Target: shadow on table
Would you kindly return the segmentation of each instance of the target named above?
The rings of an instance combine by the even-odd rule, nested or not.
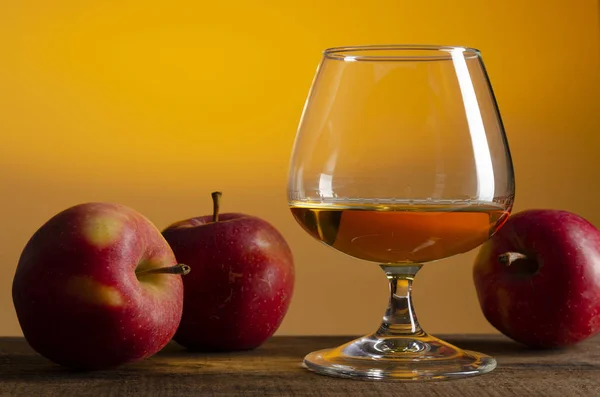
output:
[[[531,348],[516,342],[504,336],[471,335],[467,337],[455,335],[442,337],[443,340],[465,350],[470,350],[490,355],[497,358],[521,356],[533,356],[537,357],[550,356],[565,354],[572,354],[577,351],[587,349],[585,342],[581,344],[564,348],[547,349]]]
[[[180,376],[197,376],[201,374],[208,376],[225,376],[235,369],[258,376],[262,376],[262,369],[264,363],[275,362],[283,369],[300,369],[305,348],[301,340],[287,341],[272,343],[268,342],[264,345],[253,350],[230,352],[191,352],[176,343],[171,342],[153,357],[141,361],[120,366],[112,369],[93,371],[78,371],[61,367],[34,353],[31,349],[27,348],[27,352],[20,352],[13,355],[4,355],[0,361],[0,381],[43,381],[79,382],[91,380],[101,380],[116,381],[144,377],[173,377],[174,373]]]
[[[81,371],[65,368],[52,363],[40,356],[20,357],[7,365],[6,362],[0,363],[0,391],[3,382],[41,382],[50,384],[58,382],[65,383],[78,383],[90,381],[104,381],[117,382],[130,380],[138,382],[147,379],[171,379],[175,378],[205,376],[218,378],[223,377],[230,377],[231,371],[225,366],[219,363],[215,366],[210,362],[201,359],[195,360],[193,356],[186,364],[172,364],[168,361],[151,358],[136,363],[132,363],[105,370]],[[253,373],[257,376],[264,375],[255,371],[246,372]],[[290,366],[300,368],[300,364]]]
[[[523,345],[506,338],[491,338],[484,335],[480,336],[472,335],[467,338],[458,336],[452,336],[442,337],[443,340],[465,350],[469,350],[478,352],[499,357],[512,355],[520,353],[532,352],[533,350]]]

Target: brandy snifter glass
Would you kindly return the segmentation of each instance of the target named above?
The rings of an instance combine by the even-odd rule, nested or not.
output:
[[[473,48],[450,46],[387,45],[332,48],[324,52],[303,111],[291,158],[288,189],[289,206],[296,221],[314,238],[352,257],[379,264],[390,281],[390,302],[379,328],[373,333],[334,348],[313,352],[305,357],[304,362],[309,369],[325,375],[390,380],[433,380],[481,374],[495,369],[496,361],[487,355],[462,349],[427,334],[419,325],[411,300],[411,283],[422,265],[472,250],[484,242],[503,225],[512,208],[515,186],[511,156],[495,98],[479,51]]]

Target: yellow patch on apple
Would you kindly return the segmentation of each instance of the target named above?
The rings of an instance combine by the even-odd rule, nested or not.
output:
[[[109,245],[118,239],[123,227],[123,221],[117,217],[113,216],[101,215],[89,218],[85,221],[83,233],[87,240],[95,246],[103,248]]]
[[[110,286],[105,285],[96,281],[89,277],[85,276],[73,276],[68,280],[66,291],[75,298],[76,298],[87,303],[105,306],[119,307],[123,305],[123,300],[122,296],[118,290]]]
[[[482,276],[488,275],[494,271],[492,264],[488,261],[479,260],[479,258],[483,258],[488,256],[491,249],[491,245],[487,244],[481,245],[481,247],[477,257],[476,264],[476,269],[478,273]]]

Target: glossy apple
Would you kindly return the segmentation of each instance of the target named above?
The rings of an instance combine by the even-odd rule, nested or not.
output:
[[[213,193],[214,207],[213,215],[193,218],[175,223],[164,230],[163,235],[172,247],[178,261],[189,264],[194,270],[184,278],[184,306],[182,319],[174,340],[191,350],[210,351],[227,351],[252,349],[262,344],[277,330],[288,309],[292,295],[294,282],[294,269],[291,251],[281,234],[269,223],[257,217],[238,213],[219,214],[219,192]]]
[[[12,287],[13,301],[24,336],[34,350],[56,363],[73,368],[90,369],[105,368],[149,357],[161,349],[173,336],[181,318],[183,299],[183,287],[181,277],[175,273],[183,274],[190,269],[184,265],[177,265],[172,250],[153,224],[142,215],[125,206],[107,203],[88,203],[72,207],[56,215],[35,232],[21,254]]]
[[[511,216],[506,223],[480,250],[474,265],[474,280],[481,307],[486,318],[497,329],[514,340],[529,346],[543,348],[560,347],[574,344],[600,332],[600,232],[590,223],[578,215],[569,212],[556,210],[527,210]]]

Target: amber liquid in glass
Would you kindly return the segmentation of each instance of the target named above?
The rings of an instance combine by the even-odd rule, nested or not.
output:
[[[504,206],[494,203],[481,202],[464,204],[414,201],[410,203],[396,202],[389,204],[334,202],[336,203],[294,202],[290,204],[293,215],[306,231],[316,238],[340,251],[357,258],[380,263],[392,264],[420,263],[441,259],[473,249],[486,241],[504,222],[508,218],[509,212]]]

